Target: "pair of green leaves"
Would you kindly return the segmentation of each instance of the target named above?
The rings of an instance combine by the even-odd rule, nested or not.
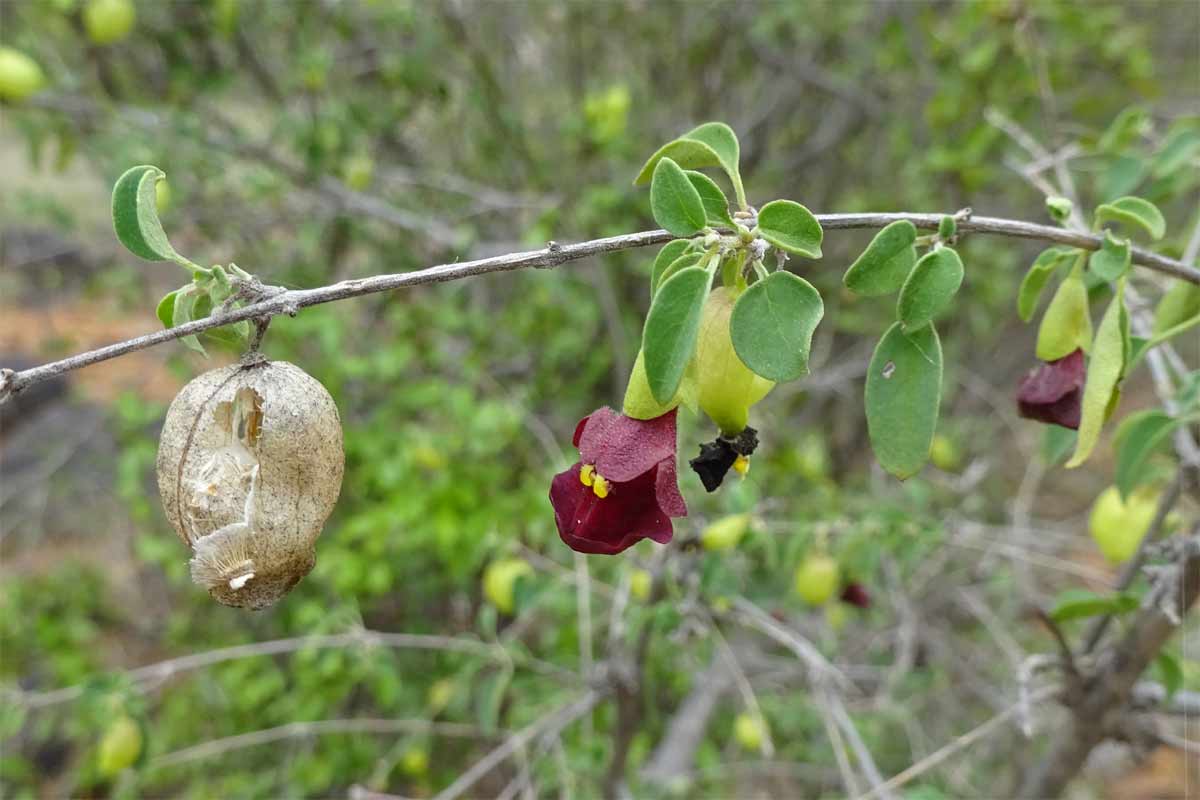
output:
[[[824,314],[823,302],[817,290],[801,278],[788,272],[778,271],[752,285],[739,295],[730,317],[730,334],[737,357],[753,372],[775,382],[791,380],[807,373],[812,334]],[[644,369],[651,394],[658,403],[667,404],[675,395],[694,351],[702,313],[719,258],[713,252],[702,257],[688,251],[687,243],[672,242],[664,247],[656,260],[653,302],[643,332]]]
[[[918,260],[916,248],[917,229],[910,221],[900,220],[886,226],[878,232],[866,249],[847,270],[843,278],[843,284],[853,292],[866,296],[880,296],[899,291],[896,313],[905,330],[910,332],[927,324],[948,307],[961,285],[965,271],[958,255],[951,247],[938,246]],[[946,217],[950,222],[943,231],[947,238],[953,235],[953,218]]]
[[[658,224],[676,236],[692,236],[711,226],[732,226],[733,222],[728,210],[728,202],[720,188],[703,173],[683,169],[672,158],[664,157],[657,162],[652,176],[651,187],[651,211]]]
[[[233,293],[229,277],[219,265],[209,269],[198,266],[178,253],[171,244],[162,226],[157,209],[157,184],[165,178],[165,173],[153,165],[139,165],[129,169],[119,177],[114,186],[111,205],[114,230],[119,241],[134,255],[150,261],[173,261],[193,274],[193,282],[167,294],[158,304],[156,314],[165,327],[169,328],[207,317]],[[245,321],[204,332],[211,339],[236,347],[244,345],[249,336],[249,324]],[[180,339],[186,346],[204,355],[206,351],[195,335]]]

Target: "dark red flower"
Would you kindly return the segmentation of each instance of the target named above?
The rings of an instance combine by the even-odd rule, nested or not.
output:
[[[678,489],[676,473],[676,414],[674,410],[651,420],[637,420],[603,407],[578,422],[573,441],[580,451],[580,461],[554,477],[549,494],[560,536],[565,543],[576,551],[595,554],[617,554],[646,537],[663,544],[670,542],[673,532],[671,518],[687,515],[686,505]]]
[[[866,589],[861,583],[855,582],[850,582],[844,586],[840,595],[840,600],[845,603],[855,606],[861,609],[868,609],[871,605],[871,599],[870,595]]]
[[[1024,377],[1018,386],[1017,399],[1020,416],[1072,429],[1078,429],[1081,418],[1081,402],[1086,373],[1084,355],[1082,349],[1078,349],[1058,360],[1043,363]]]

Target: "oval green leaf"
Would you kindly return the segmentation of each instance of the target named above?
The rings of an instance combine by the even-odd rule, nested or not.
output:
[[[1127,272],[1131,263],[1130,241],[1114,237],[1111,232],[1106,232],[1100,249],[1092,253],[1089,259],[1089,267],[1091,271],[1104,280],[1110,282],[1117,280]]]
[[[1046,361],[1053,361],[1065,356],[1077,349],[1090,350],[1092,330],[1087,291],[1081,269],[1077,266],[1060,284],[1044,314],[1039,329],[1036,350],[1036,358]]]
[[[1032,317],[1044,287],[1059,265],[1079,252],[1073,248],[1059,247],[1051,247],[1039,254],[1025,275],[1020,286],[1018,296],[1018,312],[1022,321],[1028,322]]]
[[[951,247],[941,247],[928,253],[919,260],[902,286],[897,303],[897,316],[909,332],[928,323],[949,305],[962,283],[964,271],[961,259]]]
[[[710,178],[702,173],[695,171],[686,171],[685,173],[700,196],[704,209],[708,225],[715,227],[725,226],[732,227],[734,223],[730,214],[728,200],[718,185]]]
[[[942,350],[934,325],[927,325],[907,334],[898,321],[882,337],[871,360],[866,382],[865,401],[870,441],[877,460],[884,469],[901,480],[916,475],[927,461],[937,423],[940,402],[942,371]]]
[[[698,192],[679,165],[670,158],[663,158],[655,168],[651,185],[651,210],[656,222],[675,236],[689,236],[699,232],[707,223],[704,205]]]
[[[758,215],[758,228],[762,238],[780,249],[814,259],[820,258],[823,233],[819,223],[809,210],[800,204],[789,200],[775,200],[764,205]]]
[[[707,270],[697,267],[688,267],[663,282],[655,297],[645,323],[642,346],[646,376],[654,400],[662,404],[669,403],[676,393],[694,349],[703,306],[709,292],[711,277]]]
[[[737,298],[730,319],[730,333],[736,355],[754,373],[771,381],[780,382],[791,380],[807,374],[812,334],[825,313],[820,293],[808,282],[790,272],[778,271],[752,285]]]
[[[853,292],[865,296],[877,296],[889,294],[900,289],[916,262],[917,258],[914,242],[918,234],[915,226],[907,220],[900,220],[886,226],[878,232],[864,251],[847,270],[843,278],[844,285]]]
[[[1115,409],[1119,396],[1119,385],[1127,358],[1128,315],[1124,303],[1124,287],[1122,283],[1108,307],[1097,330],[1091,350],[1082,402],[1082,412],[1075,452],[1064,467],[1073,469],[1087,460],[1098,442],[1103,425]]]
[[[1115,221],[1140,227],[1156,240],[1160,239],[1165,235],[1166,223],[1161,211],[1152,203],[1139,197],[1126,196],[1100,206],[1095,210],[1097,222]]]
[[[170,244],[158,218],[155,185],[166,176],[157,166],[141,165],[130,168],[117,181],[112,192],[112,215],[115,232],[120,242],[131,252],[141,258],[152,261],[176,260],[179,256]]]
[[[684,135],[684,139],[703,143],[709,147],[715,154],[734,187],[740,205],[745,207],[745,197],[739,170],[740,146],[735,133],[727,124],[719,122],[709,122],[698,126]]]

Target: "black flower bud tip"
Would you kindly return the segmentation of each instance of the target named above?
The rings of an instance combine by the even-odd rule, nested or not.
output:
[[[748,425],[740,434],[731,438],[720,436],[711,442],[700,444],[700,455],[690,460],[689,464],[699,477],[707,491],[711,493],[721,485],[727,472],[732,468],[739,457],[748,458],[754,451],[758,444],[757,431]]]

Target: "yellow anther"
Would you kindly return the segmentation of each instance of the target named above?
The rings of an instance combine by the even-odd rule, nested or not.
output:
[[[733,465],[733,469],[743,477],[747,474],[750,468],[750,462],[749,458],[743,455],[739,455],[736,459]]]
[[[594,466],[590,464],[583,464],[580,470],[579,477],[582,484],[586,486],[592,486],[593,482]]]
[[[592,488],[596,496],[602,499],[608,496],[610,485],[608,481],[598,474],[595,474]]]

